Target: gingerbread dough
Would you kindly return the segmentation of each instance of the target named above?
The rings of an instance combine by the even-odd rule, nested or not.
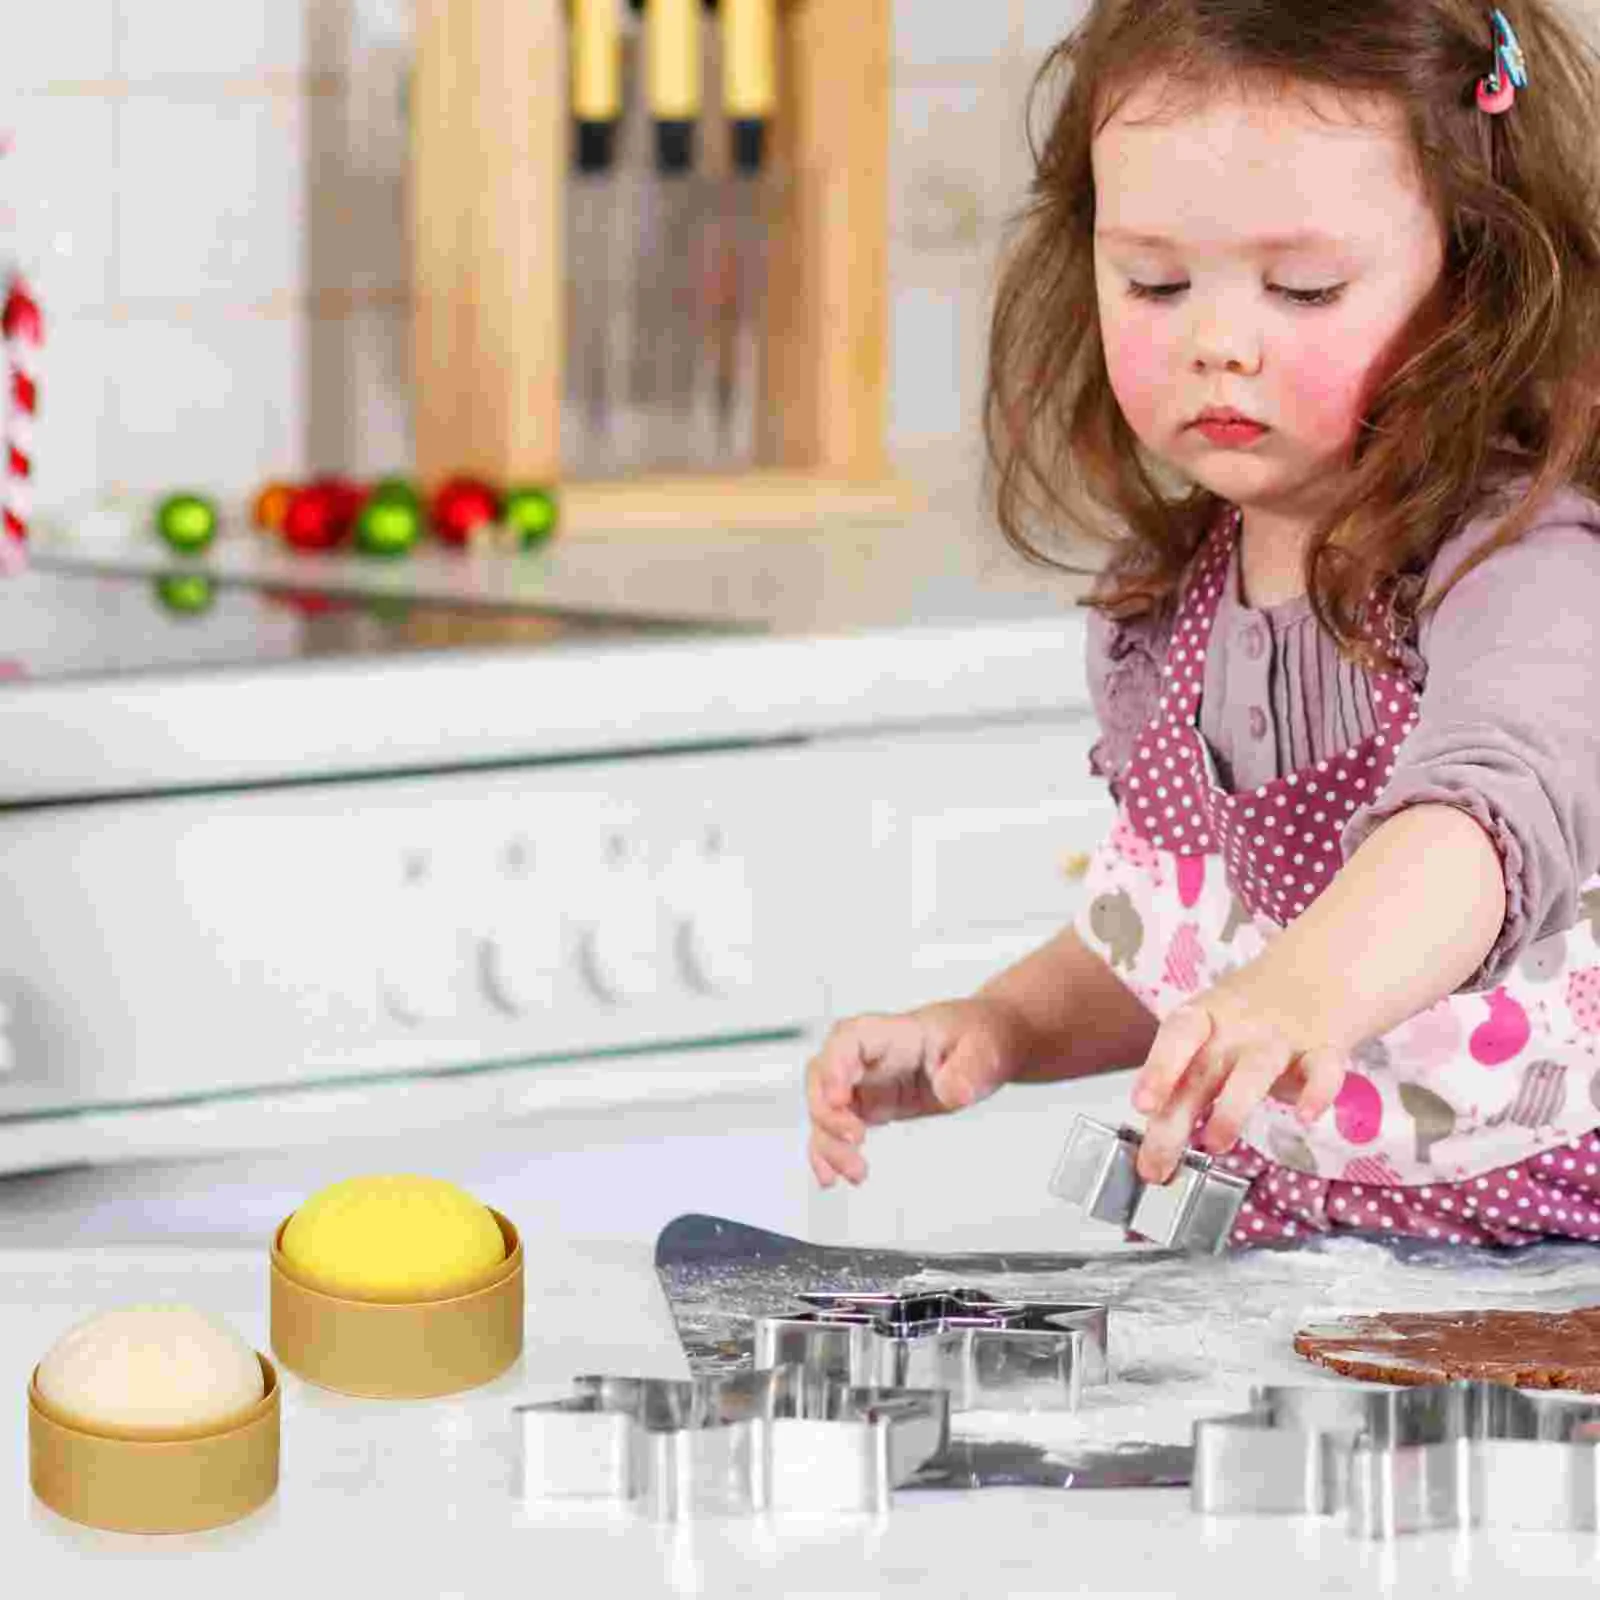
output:
[[[1293,1345],[1299,1355],[1353,1378],[1389,1384],[1416,1385],[1466,1379],[1485,1380],[1520,1388],[1600,1393],[1600,1306],[1571,1311],[1549,1312],[1500,1309],[1419,1313],[1382,1313],[1349,1317],[1299,1330]]]

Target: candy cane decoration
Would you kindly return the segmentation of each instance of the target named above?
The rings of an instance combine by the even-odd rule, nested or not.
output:
[[[35,420],[38,406],[38,357],[44,335],[41,313],[20,272],[12,277],[0,316],[0,331],[4,338],[8,361],[10,405],[5,443],[6,477],[3,511],[4,538],[0,538],[0,572],[16,572],[26,565],[25,545],[31,508],[30,482],[33,468]]]

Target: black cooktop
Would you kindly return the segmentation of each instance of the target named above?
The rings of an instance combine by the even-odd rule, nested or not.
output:
[[[312,571],[299,583],[240,581],[196,570],[152,574],[56,570],[39,567],[0,582],[0,681],[56,680],[338,658],[380,657],[419,651],[542,647],[717,632],[705,622],[683,623],[490,601],[449,600],[384,593],[358,594],[319,585]]]

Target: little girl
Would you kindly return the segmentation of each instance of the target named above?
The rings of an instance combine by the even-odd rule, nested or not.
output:
[[[1163,1182],[1192,1143],[1251,1181],[1234,1244],[1347,1228],[1475,1244],[1600,1237],[1600,416],[1600,192],[1592,118],[1600,83],[1591,49],[1540,0],[1128,0],[1099,0],[1046,66],[1073,69],[1039,160],[1032,201],[999,289],[991,346],[988,435],[1006,537],[1046,562],[1023,528],[1027,506],[1112,539],[1113,551],[1090,598],[1090,683],[1103,734],[1090,761],[1119,805],[1073,926],[969,998],[837,1025],[808,1071],[812,1166],[820,1182],[861,1181],[866,1125],[960,1108],[1011,1082],[1048,1081],[1137,1065],[1132,1103],[1148,1116],[1140,1175]]]

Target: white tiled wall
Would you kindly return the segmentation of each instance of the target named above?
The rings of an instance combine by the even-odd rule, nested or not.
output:
[[[61,513],[105,495],[199,482],[220,493],[243,493],[267,477],[340,467],[367,473],[403,465],[410,451],[404,178],[406,141],[399,90],[410,0],[57,0],[31,9],[0,51],[0,128],[13,142],[0,168],[0,250],[33,261],[49,329],[36,451],[37,502]],[[986,0],[972,4],[896,0],[896,144],[893,156],[893,442],[910,450],[969,433],[981,382],[983,315],[994,237],[1026,178],[1020,118],[1025,52],[1069,16],[1077,0]]]
[[[61,511],[108,494],[200,482],[220,493],[243,493],[267,477],[338,468],[371,473],[405,464],[410,413],[402,80],[410,0],[49,0],[0,44],[0,133],[10,133],[13,152],[0,161],[0,250],[35,259],[49,330],[36,455],[40,504]],[[989,293],[997,244],[1028,180],[1022,109],[1031,72],[1047,49],[1082,17],[1085,0],[895,0],[891,443],[905,453],[954,444],[975,463]],[[1600,13],[1600,0],[1569,0],[1587,21]]]

